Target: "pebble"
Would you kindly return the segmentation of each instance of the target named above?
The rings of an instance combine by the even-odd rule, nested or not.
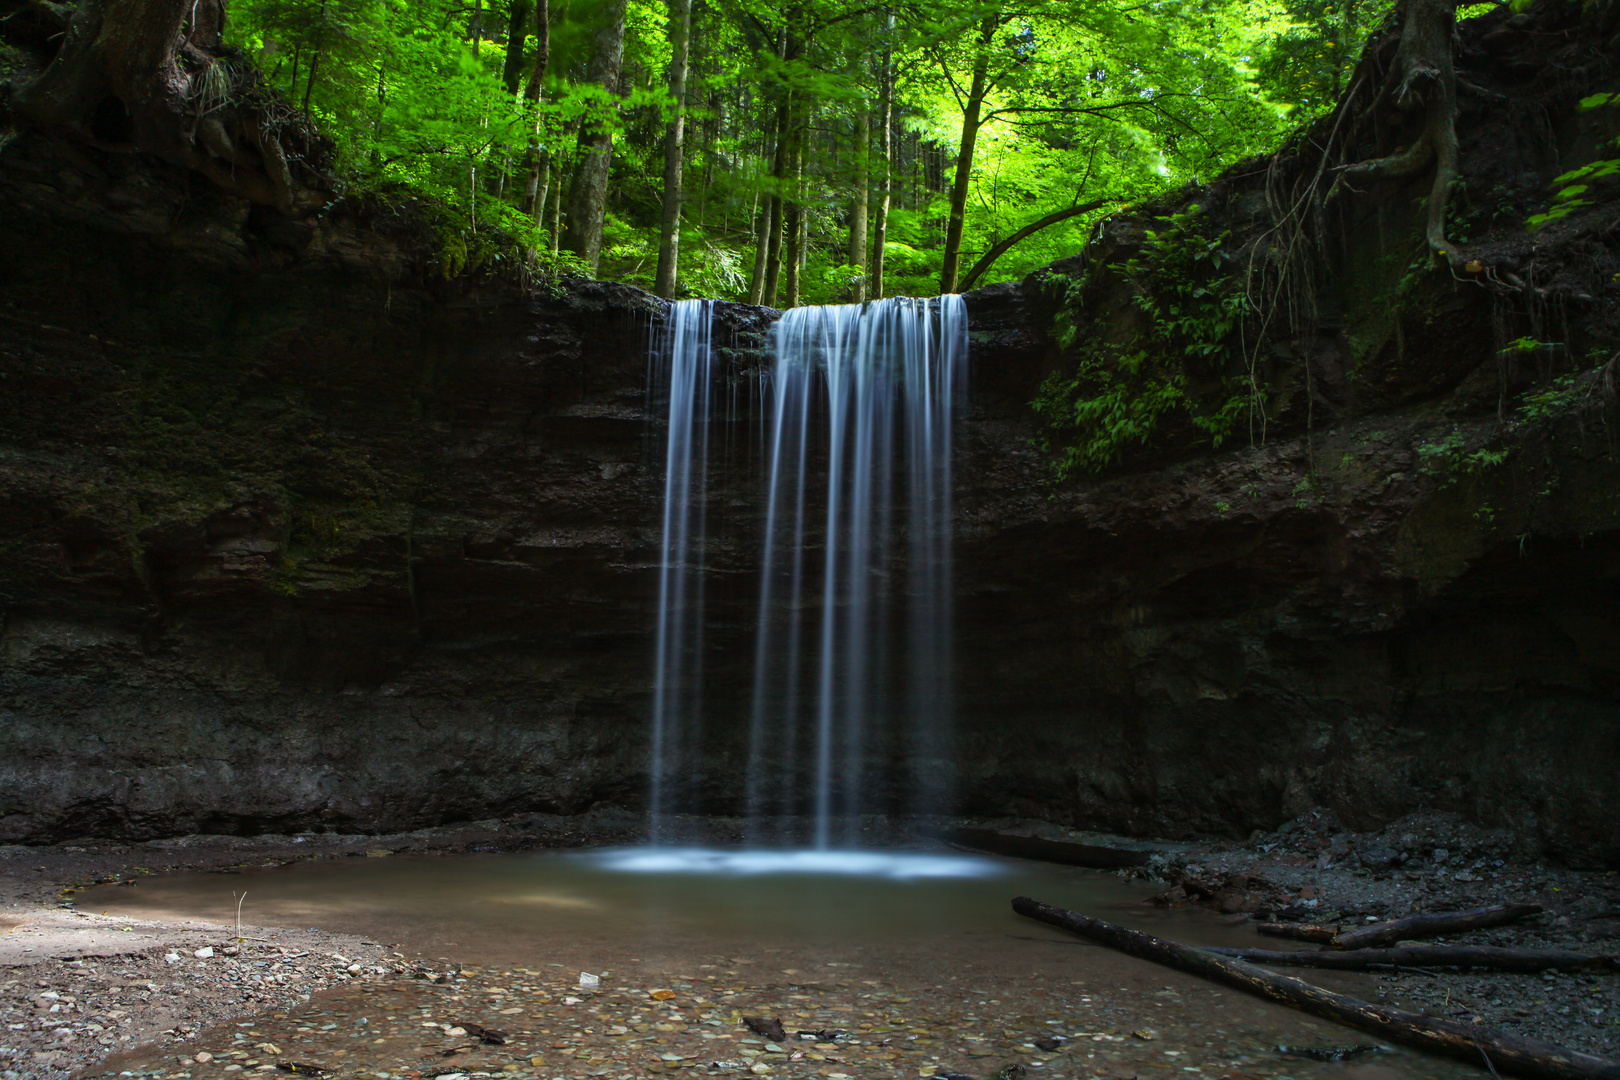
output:
[[[919,995],[877,980],[853,980],[833,986],[769,985],[709,977],[681,979],[662,999],[602,977],[599,991],[567,1007],[564,991],[577,988],[577,973],[489,968],[439,984],[431,971],[322,992],[309,1002],[201,1032],[185,1080],[273,1070],[282,1062],[295,1062],[361,1080],[448,1080],[508,1076],[518,1080],[637,1080],[646,1075],[714,1076],[755,1075],[794,1080],[870,1080],[962,1075],[1017,1075],[1017,1068],[1040,1069],[1053,1078],[1142,1076],[1152,1080],[1156,1068],[1243,1080],[1336,1080],[1331,1066],[1281,1057],[1274,1029],[1235,1018],[1267,1015],[1258,1003],[1232,1006],[1222,991],[1183,989],[1181,995],[1210,994],[1209,1004],[1166,1010],[1163,992],[1102,995],[1079,987],[1042,987],[1038,995],[977,1000],[973,986],[952,986],[950,992]],[[183,1080],[156,1049],[127,1057],[122,1067],[157,1080]],[[488,1027],[509,1002],[521,1004],[519,1017],[503,1023],[505,1045],[484,1045],[465,1034],[471,1026]],[[812,1036],[789,1044],[756,1037],[742,1021],[745,1014]]]

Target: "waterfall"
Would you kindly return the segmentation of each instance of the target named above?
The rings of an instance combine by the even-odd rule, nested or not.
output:
[[[649,388],[653,398],[668,397],[668,422],[653,683],[650,810],[652,839],[660,840],[665,816],[673,807],[670,778],[687,776],[702,763],[698,752],[702,721],[703,577],[705,559],[708,440],[712,386],[712,300],[687,300],[674,303],[663,334],[655,338],[649,361]]]
[[[899,298],[857,304],[788,310],[772,330],[772,363],[762,423],[764,512],[744,800],[753,843],[802,838],[772,830],[772,823],[809,814],[811,840],[817,848],[857,843],[862,810],[872,808],[871,779],[908,793],[910,811],[941,810],[948,799],[951,655],[951,436],[954,400],[965,382],[967,314],[959,296],[927,300]],[[671,809],[668,776],[698,763],[704,474],[709,393],[708,309],[690,301],[675,305],[667,333],[654,349],[669,392],[664,528],[654,686],[652,806],[656,839],[660,816]],[[898,810],[892,791],[883,805]]]

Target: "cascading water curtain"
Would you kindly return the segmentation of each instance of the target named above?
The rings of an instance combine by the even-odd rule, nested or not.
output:
[[[651,764],[651,834],[654,842],[664,839],[665,820],[676,800],[671,781],[689,776],[697,762],[701,732],[702,666],[708,441],[712,387],[712,300],[689,300],[672,303],[670,317],[650,352],[649,385],[655,402],[667,398],[664,501],[654,665]]]
[[[746,800],[755,841],[776,840],[766,822],[809,812],[816,847],[856,842],[870,774],[904,778],[913,810],[942,809],[948,796],[951,659],[951,436],[954,400],[965,379],[968,319],[960,296],[926,300],[899,298],[854,305],[791,309],[775,327],[772,416],[767,443],[769,459]],[[904,534],[905,586],[896,588],[897,534]],[[904,519],[897,521],[895,490],[905,486]]]

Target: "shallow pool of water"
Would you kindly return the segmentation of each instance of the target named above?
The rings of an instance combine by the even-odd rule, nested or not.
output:
[[[1105,873],[983,856],[884,851],[847,852],[671,848],[625,848],[517,854],[313,860],[284,867],[247,868],[238,873],[180,873],[143,878],[136,888],[104,887],[82,895],[83,909],[161,918],[232,922],[241,893],[244,924],[301,925],[363,934],[414,951],[468,963],[558,962],[589,969],[650,962],[643,953],[678,960],[697,954],[766,951],[810,957],[882,947],[898,956],[945,950],[962,961],[1001,962],[1006,941],[1039,941],[1074,952],[1074,938],[1013,915],[1008,902],[1019,894],[1086,911],[1148,931],[1206,944],[1252,941],[1252,930],[1204,913],[1156,909],[1142,902],[1154,889]]]
[[[1154,889],[1105,873],[990,857],[893,852],[744,852],[722,849],[610,849],[544,853],[335,859],[229,873],[177,873],[143,878],[136,888],[103,887],[81,895],[83,910],[230,924],[242,893],[244,927],[305,926],[357,933],[470,975],[452,985],[404,984],[343,990],[372,1020],[353,1032],[342,1026],[356,1007],[320,996],[305,1009],[255,1020],[252,1030],[315,1061],[320,1055],[381,1076],[432,1075],[427,1063],[449,1053],[457,1068],[537,1077],[638,1076],[679,1069],[697,1075],[750,1072],[757,1063],[778,1077],[980,1075],[1019,1060],[1046,1077],[1152,1077],[1157,1069],[1192,1080],[1275,1078],[1279,1080],[1441,1080],[1478,1071],[1398,1050],[1348,1065],[1302,1060],[1276,1048],[1372,1043],[1367,1036],[1101,948],[1012,914],[1010,898],[1025,894],[1169,938],[1200,944],[1252,943],[1252,925],[1198,911],[1167,911],[1143,903]],[[814,1029],[836,1026],[852,1033],[831,1046],[793,1043],[773,1052],[738,1022],[751,1011]],[[447,1030],[466,1019],[511,1030],[508,1046],[461,1049]],[[1335,973],[1314,981],[1368,998],[1377,993],[1371,977]],[[245,931],[252,948],[273,950],[274,930]],[[1055,1053],[1034,1045],[1043,1032],[1069,1038]],[[578,990],[581,971],[602,976],[599,994]],[[232,1046],[234,1028],[223,1026],[203,1043]]]

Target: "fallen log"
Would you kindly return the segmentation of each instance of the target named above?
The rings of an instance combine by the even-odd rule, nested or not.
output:
[[[920,829],[920,833],[954,845],[978,851],[1074,866],[1099,869],[1113,869],[1147,865],[1150,853],[1135,850],[1076,844],[996,832],[992,830],[964,828],[943,828],[939,829]]]
[[[1345,949],[1380,947],[1413,938],[1430,937],[1503,925],[1540,912],[1544,909],[1538,904],[1524,903],[1501,905],[1449,913],[1416,914],[1343,932],[1332,940],[1335,947]]]
[[[1011,902],[1017,913],[1107,945],[1125,953],[1162,964],[1410,1046],[1492,1068],[1531,1080],[1620,1080],[1620,1064],[1540,1040],[1517,1037],[1507,1033],[1377,1005],[1321,989],[1299,979],[1271,974],[1252,964],[1141,933],[1020,896]]]
[[[1315,924],[1291,923],[1261,923],[1256,926],[1257,932],[1263,935],[1301,940],[1319,943],[1331,943],[1340,932],[1341,927]]]
[[[1533,973],[1551,970],[1616,970],[1620,965],[1614,957],[1590,955],[1569,950],[1547,950],[1458,945],[1414,945],[1405,947],[1315,951],[1283,951],[1260,949],[1206,947],[1205,951],[1258,964],[1311,967],[1342,970],[1363,970],[1395,966],[1424,967],[1484,968],[1519,973]]]

